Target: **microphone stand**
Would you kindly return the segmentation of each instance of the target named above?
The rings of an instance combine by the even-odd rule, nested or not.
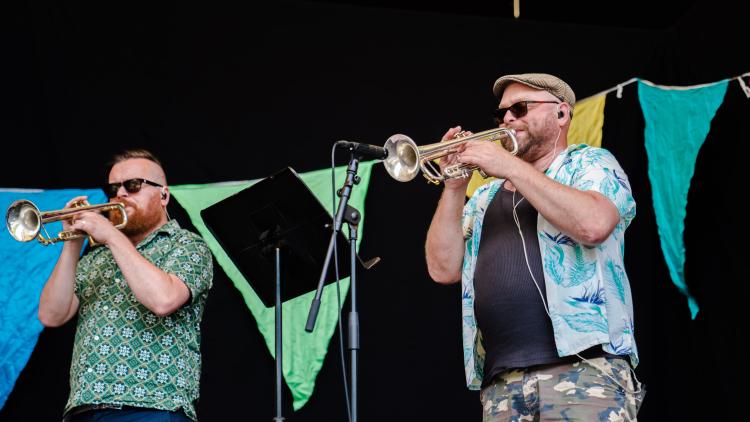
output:
[[[344,222],[348,223],[349,230],[351,271],[350,275],[351,309],[348,321],[348,346],[351,358],[351,422],[357,422],[357,393],[358,371],[358,352],[360,347],[359,326],[359,320],[357,308],[356,269],[357,256],[356,251],[357,230],[361,215],[357,210],[348,205],[353,187],[360,182],[360,178],[356,174],[358,169],[360,157],[353,148],[349,148],[351,152],[350,160],[344,185],[337,193],[340,199],[334,222],[333,229],[326,256],[315,296],[312,302],[305,329],[308,333],[313,331],[320,306],[323,287],[333,253],[335,236],[340,232]]]
[[[283,375],[282,371],[283,353],[282,328],[281,261],[281,252],[286,243],[277,236],[280,229],[277,225],[275,232],[267,231],[260,235],[260,241],[267,243],[262,249],[264,254],[270,255],[272,250],[274,251],[275,277],[274,283],[275,289],[275,358],[275,404],[276,412],[273,422],[283,422],[285,419],[282,412],[282,397]]]
[[[282,412],[282,357],[282,313],[281,292],[280,271],[281,273],[280,256],[281,252],[279,244],[275,248],[275,266],[276,270],[275,287],[275,367],[276,389],[275,393],[276,411],[276,415],[273,419],[274,422],[283,422],[285,419]]]
[[[349,228],[350,258],[351,267],[350,282],[351,308],[348,321],[348,347],[350,351],[351,403],[352,422],[357,422],[358,384],[358,354],[360,347],[359,330],[359,317],[357,309],[357,294],[356,271],[355,267],[357,258],[356,249],[358,223],[362,215],[352,207],[347,206],[347,216],[346,220]]]

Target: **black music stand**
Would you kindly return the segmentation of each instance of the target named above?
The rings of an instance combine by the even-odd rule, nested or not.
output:
[[[275,307],[276,411],[275,421],[283,421],[281,401],[282,391],[282,324],[281,303],[316,289],[322,267],[327,257],[327,247],[332,231],[332,217],[321,204],[292,168],[288,167],[201,211],[201,215],[206,225],[265,305]],[[347,256],[343,259],[339,275],[342,279],[350,275],[351,257]],[[335,272],[332,268],[325,278],[326,284],[336,281]],[[344,245],[349,243],[340,231],[337,235],[337,241]],[[281,290],[281,274],[284,274],[284,288]],[[354,260],[364,265],[357,256]]]

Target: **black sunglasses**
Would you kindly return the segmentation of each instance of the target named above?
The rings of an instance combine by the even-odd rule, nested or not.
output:
[[[495,109],[493,112],[494,119],[498,122],[502,122],[507,112],[510,111],[515,118],[520,118],[524,116],[528,113],[528,104],[545,103],[549,103],[560,104],[560,101],[521,101],[516,103],[515,103],[508,107]]]
[[[163,187],[163,185],[141,178],[135,178],[133,179],[129,179],[122,182],[109,183],[104,186],[103,190],[107,198],[112,198],[116,197],[120,186],[123,186],[128,193],[135,193],[139,192],[141,188],[143,183],[145,183],[155,187]]]

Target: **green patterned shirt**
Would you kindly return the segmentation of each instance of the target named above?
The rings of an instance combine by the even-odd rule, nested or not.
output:
[[[200,324],[206,298],[212,283],[213,271],[211,254],[205,243],[198,235],[180,228],[176,221],[172,219],[138,244],[137,249],[145,258],[163,270],[178,277],[185,282],[191,293],[191,300],[169,316],[158,317],[137,301],[125,280],[108,247],[95,247],[78,262],[76,277],[76,294],[80,302],[70,375],[71,390],[65,411],[79,405],[105,403],[166,410],[182,409],[192,420],[197,420],[194,403],[198,398],[201,360],[200,349]]]

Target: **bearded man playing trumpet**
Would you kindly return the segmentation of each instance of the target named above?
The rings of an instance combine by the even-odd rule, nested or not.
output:
[[[200,326],[205,302],[213,277],[211,255],[204,241],[195,234],[180,228],[175,220],[169,220],[166,210],[170,197],[165,174],[158,159],[146,150],[130,150],[113,157],[104,189],[109,201],[123,203],[128,218],[127,225],[119,231],[107,218],[96,212],[82,212],[63,222],[64,229],[85,232],[97,245],[79,259],[84,238],[67,241],[40,298],[39,319],[47,327],[61,326],[77,314],[78,318],[70,374],[70,394],[65,409],[64,421],[197,420],[195,404],[199,394],[200,358]],[[86,197],[72,198],[66,207],[70,209]]]
[[[455,153],[442,160],[439,166],[472,165],[497,179],[479,188],[465,205],[468,178],[447,180],[426,238],[426,256],[429,273],[436,282],[446,284],[462,281],[464,354],[467,386],[479,391],[485,421],[533,420],[634,420],[644,391],[631,373],[638,361],[633,324],[633,309],[629,282],[624,269],[624,231],[635,215],[635,204],[627,177],[613,155],[602,148],[568,144],[567,136],[576,95],[567,83],[549,74],[504,75],[495,82],[493,91],[500,103],[494,114],[500,127],[514,130],[518,146],[516,156],[494,142],[470,141],[460,145]],[[461,133],[460,126],[449,129],[442,140],[451,140]]]

